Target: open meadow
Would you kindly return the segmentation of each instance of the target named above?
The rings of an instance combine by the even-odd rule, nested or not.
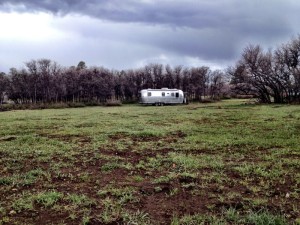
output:
[[[152,106],[126,105],[119,107],[95,107],[63,109],[29,110],[4,112],[0,112],[0,224],[157,224],[300,224],[300,105],[262,105],[250,104],[249,100],[227,100],[216,103],[156,107]]]

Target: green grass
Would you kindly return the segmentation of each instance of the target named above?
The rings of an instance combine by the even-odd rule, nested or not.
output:
[[[147,107],[136,105],[128,105],[120,107],[93,107],[70,109],[55,109],[0,112],[0,224],[81,224],[98,223],[161,224],[296,224],[300,219],[299,211],[300,181],[300,105],[257,105],[244,100],[227,100],[218,103],[198,104],[158,107]]]

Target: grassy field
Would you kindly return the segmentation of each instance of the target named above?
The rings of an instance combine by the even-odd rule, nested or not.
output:
[[[73,109],[40,110],[1,112],[0,118],[0,224],[167,224],[300,224],[300,106],[282,105],[257,105],[238,100],[229,100],[217,103],[157,107],[133,105],[118,107],[96,107]]]

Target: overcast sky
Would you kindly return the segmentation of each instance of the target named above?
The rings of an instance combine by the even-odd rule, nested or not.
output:
[[[0,71],[7,72],[11,67],[22,68],[25,62],[35,59],[46,58],[55,61],[64,66],[77,65],[80,60],[85,61],[88,66],[103,66],[110,69],[121,69],[138,68],[149,63],[157,63],[188,66],[209,66],[213,69],[222,69],[233,64],[239,57],[244,47],[250,44],[260,44],[266,49],[277,47],[300,34],[300,0],[294,0],[51,0],[0,0]]]

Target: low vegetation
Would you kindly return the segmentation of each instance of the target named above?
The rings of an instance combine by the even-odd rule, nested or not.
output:
[[[131,105],[124,105],[120,107],[92,107],[65,109],[28,110],[4,112],[0,112],[0,224],[178,224],[300,224],[300,218],[300,172],[300,107],[295,105],[258,105],[248,100],[227,100],[221,102],[159,107]]]

